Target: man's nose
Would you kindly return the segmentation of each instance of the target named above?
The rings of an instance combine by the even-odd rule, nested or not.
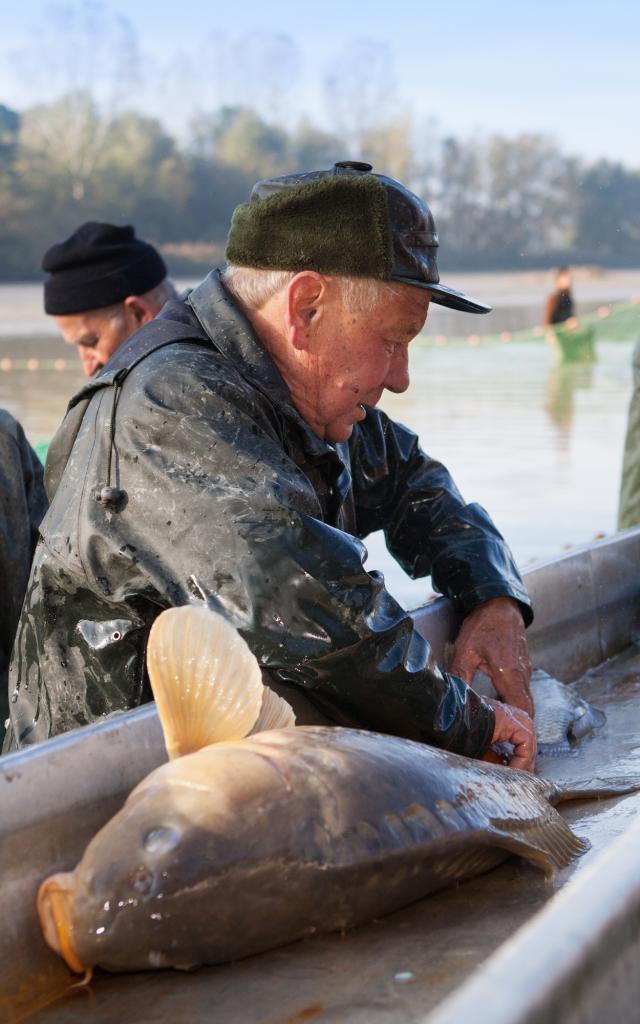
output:
[[[89,349],[79,348],[79,354],[85,375],[89,377],[93,376],[100,368],[103,364],[101,359],[96,353]]]
[[[385,381],[385,388],[394,393],[404,393],[408,388],[410,383],[408,347],[404,345],[398,345],[395,351]]]

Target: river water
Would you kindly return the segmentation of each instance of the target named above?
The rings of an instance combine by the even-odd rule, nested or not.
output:
[[[434,346],[417,339],[411,346],[412,387],[404,396],[385,395],[381,404],[389,414],[418,433],[425,451],[447,464],[466,500],[483,504],[507,538],[521,567],[615,530],[621,460],[631,379],[630,360],[633,341],[600,341],[593,365],[563,364],[542,340],[501,344],[453,344]],[[34,445],[51,438],[64,412],[68,397],[84,382],[75,354],[59,339],[40,309],[40,288],[36,285],[0,285],[0,404],[19,418]],[[429,336],[523,329],[535,322],[549,282],[545,275],[487,275],[456,277],[450,282],[495,304],[495,313],[485,319],[434,309],[428,324]],[[407,608],[422,603],[431,592],[427,581],[411,581],[388,555],[381,535],[368,538],[369,568],[383,569],[389,589]],[[576,281],[575,294],[585,312],[601,302],[620,300],[640,290],[640,272],[586,276]]]

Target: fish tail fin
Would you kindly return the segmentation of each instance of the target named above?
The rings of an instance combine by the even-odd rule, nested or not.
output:
[[[293,709],[288,702],[269,687],[264,686],[261,710],[257,719],[251,730],[252,735],[263,731],[294,727],[296,720]]]
[[[220,615],[205,606],[189,606],[167,609],[158,616],[150,631],[147,653],[147,667],[169,758],[176,758],[216,742],[240,739],[249,733],[260,715],[264,691],[259,663],[238,631]]]
[[[542,869],[547,877],[552,876],[557,870],[566,866],[573,860],[590,848],[590,843],[576,835],[559,814],[551,808],[550,813],[540,820],[519,821],[515,830],[512,822],[506,823],[497,844]]]

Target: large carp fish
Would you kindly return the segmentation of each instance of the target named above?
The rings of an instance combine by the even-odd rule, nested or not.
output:
[[[259,665],[236,630],[208,609],[189,607],[163,612],[149,635],[148,667],[170,759],[138,784],[116,816],[92,839],[75,871],[51,876],[41,884],[37,902],[44,938],[75,972],[84,972],[96,965],[114,971],[193,967],[238,959],[321,932],[345,930],[408,905],[444,887],[486,871],[515,853],[551,874],[587,848],[552,807],[562,799],[589,792],[564,793],[549,782],[528,773],[472,760],[407,740],[355,730],[317,726],[296,728],[289,705],[263,685]],[[611,787],[613,793],[632,787]]]

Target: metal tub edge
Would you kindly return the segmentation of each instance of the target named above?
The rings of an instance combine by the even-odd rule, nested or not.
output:
[[[640,953],[640,869],[637,858],[640,845],[640,820],[635,823],[550,900],[548,904],[494,954],[458,989],[424,1019],[424,1024],[457,1024],[468,1019],[480,1024],[601,1024],[605,1019],[631,1023],[640,1019],[640,973],[637,966]]]

